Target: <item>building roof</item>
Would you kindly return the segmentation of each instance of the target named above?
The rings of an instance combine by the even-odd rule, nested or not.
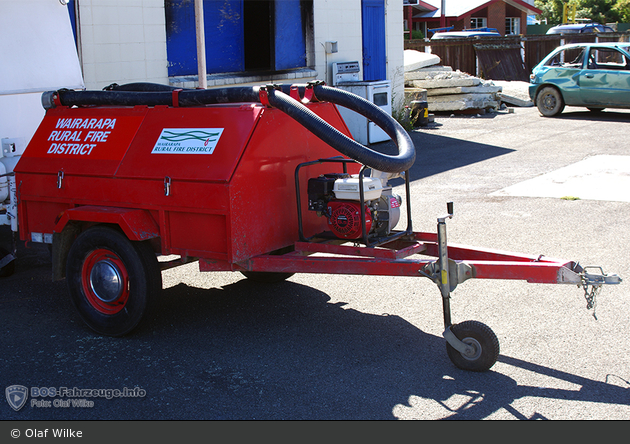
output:
[[[451,18],[460,19],[465,15],[475,12],[488,6],[493,3],[500,1],[524,11],[529,15],[542,13],[542,11],[523,0],[447,0],[445,3],[445,16]],[[418,5],[410,5],[419,13],[413,17],[422,18],[439,18],[442,14],[441,8],[442,0],[426,0],[418,1]]]
[[[428,11],[433,11],[439,8],[421,0],[416,0],[412,6],[416,7],[416,9],[420,9]],[[404,1],[404,5],[408,5],[407,1]]]

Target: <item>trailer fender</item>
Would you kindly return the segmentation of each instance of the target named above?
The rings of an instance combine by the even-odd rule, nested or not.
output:
[[[64,225],[63,231],[53,233],[52,254],[52,281],[58,281],[64,279],[66,274],[66,265],[68,253],[73,241],[81,233],[81,227],[80,223],[70,221]]]
[[[143,241],[159,237],[159,228],[147,210],[92,206],[82,206],[67,210],[63,213],[54,228],[54,233],[60,233],[69,221],[97,223],[104,223],[118,225],[131,241]]]
[[[76,236],[81,233],[81,223],[100,224],[108,224],[118,226],[130,241],[143,241],[159,237],[160,233],[158,226],[147,210],[92,206],[81,206],[64,211],[55,225],[53,236],[52,258],[53,266],[53,281],[63,279],[65,275],[65,265],[69,249]]]

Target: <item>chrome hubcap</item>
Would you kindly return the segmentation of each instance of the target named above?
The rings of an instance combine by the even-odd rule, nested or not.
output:
[[[109,303],[117,300],[122,295],[123,289],[123,278],[118,268],[115,264],[108,260],[103,260],[96,263],[93,267],[90,274],[90,287],[97,298],[104,302]]]

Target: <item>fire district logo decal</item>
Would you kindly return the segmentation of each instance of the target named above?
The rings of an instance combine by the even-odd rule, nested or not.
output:
[[[191,129],[183,128],[164,128],[152,150],[152,154],[212,154],[223,132],[224,128],[195,128]]]

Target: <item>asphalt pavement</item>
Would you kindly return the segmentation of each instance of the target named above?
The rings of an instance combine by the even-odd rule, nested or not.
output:
[[[237,273],[200,273],[195,263],[162,272],[164,285],[158,312],[125,338],[102,337],[90,331],[73,310],[64,282],[51,282],[50,254],[45,246],[21,243],[15,274],[0,281],[0,387],[20,385],[31,388],[108,389],[80,405],[61,405],[59,396],[30,396],[26,405],[16,412],[5,400],[0,403],[1,420],[392,420],[479,419],[620,420],[630,419],[630,357],[627,334],[630,330],[629,193],[627,186],[629,150],[627,139],[630,112],[611,110],[596,114],[570,106],[558,118],[542,118],[535,108],[516,108],[488,114],[436,115],[433,123],[412,132],[418,155],[410,174],[414,230],[433,231],[449,200],[454,203],[454,217],[447,222],[449,242],[580,261],[582,265],[596,265],[625,279],[620,285],[604,287],[597,299],[596,312],[587,309],[583,290],[574,285],[549,285],[507,280],[469,280],[456,287],[452,298],[453,321],[476,320],[489,325],[500,339],[500,360],[486,373],[472,373],[456,369],[446,355],[440,294],[435,284],[424,278],[297,274],[281,284],[263,285],[251,283]],[[560,182],[568,185],[559,194],[543,193]],[[115,389],[135,390],[135,396],[112,396]],[[583,185],[588,179],[599,188],[593,196]],[[374,145],[374,149],[391,150],[390,142]]]

